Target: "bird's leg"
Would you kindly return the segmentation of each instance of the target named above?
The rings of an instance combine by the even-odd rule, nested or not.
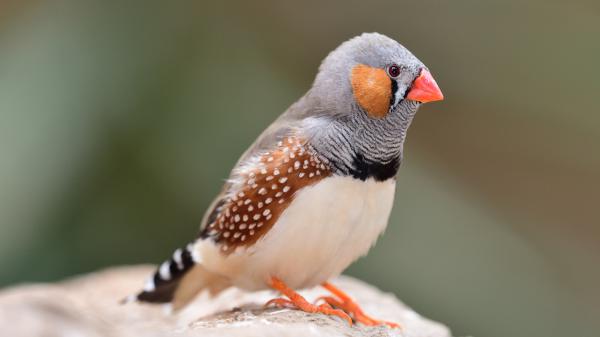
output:
[[[391,322],[379,320],[373,318],[364,313],[357,303],[344,292],[329,282],[325,282],[321,285],[336,297],[329,296],[325,296],[318,298],[321,300],[335,308],[343,309],[348,314],[356,321],[368,326],[372,326],[385,324],[393,328],[401,328],[399,324]]]
[[[327,315],[332,315],[337,316],[347,321],[352,326],[352,319],[342,310],[332,308],[329,304],[325,303],[320,305],[316,305],[309,303],[306,299],[289,287],[277,277],[272,277],[269,285],[290,299],[278,298],[273,299],[264,304],[267,306],[272,304],[279,307],[294,308],[310,313],[321,313]]]

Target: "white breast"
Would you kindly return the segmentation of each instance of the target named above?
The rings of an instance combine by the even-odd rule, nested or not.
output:
[[[267,281],[271,276],[277,276],[293,288],[312,287],[340,274],[352,262],[366,253],[386,227],[393,202],[396,180],[390,179],[384,182],[377,182],[371,179],[364,181],[357,180],[350,177],[329,177],[312,186],[302,189],[269,232],[251,248],[239,250],[227,256],[221,255],[211,242],[201,242],[197,244],[196,251],[201,262],[206,268],[229,278],[233,285],[250,290],[264,289]]]

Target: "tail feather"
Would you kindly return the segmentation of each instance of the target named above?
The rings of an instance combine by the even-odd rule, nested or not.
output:
[[[204,289],[208,289],[211,293],[215,293],[229,286],[229,281],[223,277],[207,270],[193,258],[192,252],[193,248],[193,244],[188,244],[186,247],[178,249],[174,252],[171,258],[160,265],[152,276],[147,281],[142,291],[128,299],[124,300],[127,302],[131,300],[152,303],[171,303],[174,311],[184,306],[192,300],[197,293]]]
[[[164,303],[171,302],[180,283],[184,275],[190,271],[194,267],[195,263],[192,257],[192,244],[188,244],[186,247],[175,250],[171,258],[160,265],[151,278],[148,279],[142,291],[135,298],[140,301],[155,303]]]

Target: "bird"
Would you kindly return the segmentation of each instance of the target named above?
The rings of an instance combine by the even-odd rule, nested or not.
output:
[[[214,295],[232,286],[249,291],[269,289],[278,291],[283,297],[275,298],[265,304],[339,317],[351,324],[400,326],[396,323],[376,319],[366,314],[350,296],[329,281],[339,275],[354,261],[368,252],[387,225],[394,199],[397,173],[403,158],[403,146],[409,127],[418,108],[424,103],[443,100],[443,94],[427,67],[406,48],[395,40],[379,33],[363,33],[344,42],[326,56],[320,66],[311,88],[272,123],[241,156],[223,187],[202,218],[198,235],[185,246],[174,251],[170,259],[160,265],[139,293],[130,297],[133,301],[169,304],[175,311],[183,308],[202,290]],[[332,294],[311,303],[296,291],[321,285]]]

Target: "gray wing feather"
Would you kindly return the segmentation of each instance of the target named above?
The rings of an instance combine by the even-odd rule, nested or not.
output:
[[[303,98],[290,107],[282,114],[268,127],[263,131],[249,148],[243,153],[230,174],[229,178],[231,178],[236,168],[250,158],[264,151],[274,148],[277,142],[289,134],[291,130],[295,128],[310,112],[305,109],[306,104]],[[231,184],[228,180],[224,185],[221,191],[209,206],[202,219],[200,226],[200,234],[206,226],[212,222],[218,213],[218,207],[223,201],[224,197],[228,192]]]

